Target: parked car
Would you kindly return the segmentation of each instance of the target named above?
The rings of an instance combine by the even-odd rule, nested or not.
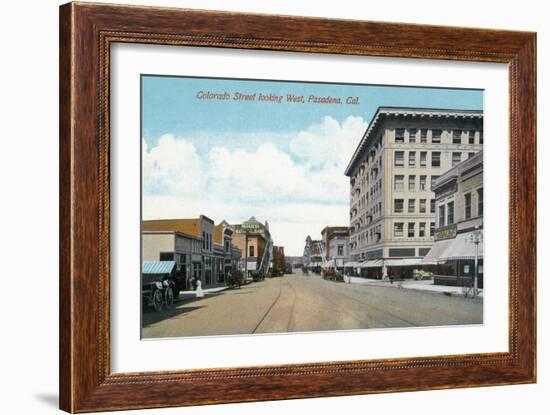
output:
[[[433,273],[419,269],[415,269],[413,272],[413,276],[414,280],[428,280],[433,278]]]

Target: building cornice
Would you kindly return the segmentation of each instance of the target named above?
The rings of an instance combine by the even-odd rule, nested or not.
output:
[[[384,106],[378,108],[370,122],[345,170],[345,175],[349,177],[358,160],[360,155],[367,149],[369,140],[371,142],[374,133],[380,125],[382,120],[390,117],[395,118],[405,118],[409,117],[414,118],[442,118],[483,119],[483,112],[480,110],[467,110],[447,109],[425,108],[389,107]]]

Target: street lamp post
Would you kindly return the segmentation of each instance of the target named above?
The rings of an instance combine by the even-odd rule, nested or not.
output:
[[[248,233],[249,232],[245,231],[245,269],[244,276],[243,278],[245,282],[247,282],[248,274]]]
[[[471,242],[475,244],[475,249],[474,272],[474,295],[477,295],[478,291],[478,259],[479,245],[482,241],[483,237],[482,230],[479,229],[479,226],[476,226],[474,231],[471,233],[470,238]]]

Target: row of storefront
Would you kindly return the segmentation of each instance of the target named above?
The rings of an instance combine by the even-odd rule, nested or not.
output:
[[[437,214],[437,227],[434,233],[434,242],[430,250],[418,249],[380,249],[366,254],[368,258],[346,262],[344,266],[345,272],[351,275],[377,279],[394,278],[413,278],[418,270],[431,273],[434,279],[434,284],[462,286],[476,284],[479,289],[483,286],[483,152],[479,152],[468,159],[454,166],[434,181],[431,189],[435,194],[435,210]],[[402,258],[392,257],[392,252],[413,254]]]
[[[272,266],[272,254],[273,246],[267,222],[262,224],[253,217],[241,224],[230,224],[224,221],[216,225],[210,218],[202,215],[198,218],[184,219],[152,220],[142,221],[142,263],[153,261],[162,262],[173,261],[175,267],[173,274],[180,290],[190,290],[195,288],[198,280],[204,288],[226,285],[229,275],[255,279],[259,276],[266,275]],[[278,248],[284,253],[283,248]]]
[[[173,261],[175,267],[173,275],[180,291],[195,289],[198,280],[203,287],[212,287],[225,284],[228,274],[237,272],[239,262],[241,258],[241,250],[232,244],[233,230],[225,221],[216,226],[212,220],[205,216],[200,216],[199,218],[171,220],[154,220],[142,222],[142,262],[149,261],[156,261],[160,262]]]

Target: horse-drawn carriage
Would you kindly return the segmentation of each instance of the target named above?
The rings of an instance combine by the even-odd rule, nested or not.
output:
[[[234,272],[236,273],[231,273],[227,275],[226,282],[228,287],[231,288],[240,288],[243,283],[243,277],[242,272]]]
[[[141,280],[142,286],[142,302],[143,306],[152,308],[156,311],[160,311],[165,308],[169,308],[173,305],[174,299],[177,295],[178,289],[176,285],[176,266],[175,261],[144,261],[142,264],[142,276]]]

